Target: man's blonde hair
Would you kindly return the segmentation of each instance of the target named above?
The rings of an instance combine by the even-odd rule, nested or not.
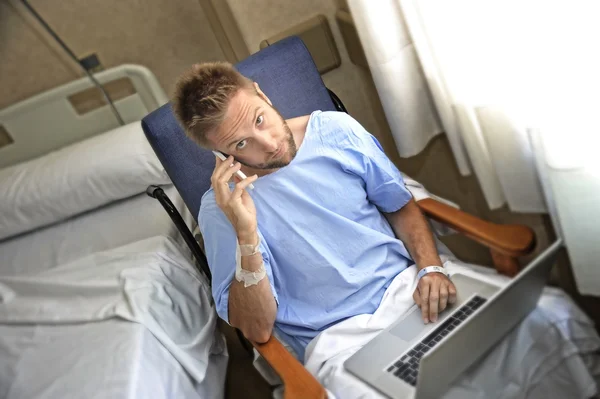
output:
[[[224,62],[213,62],[209,63],[196,64],[178,78],[173,100],[173,109],[176,116],[188,136],[201,146],[208,147],[207,134],[213,132],[223,121],[231,98],[241,89],[255,90],[252,81],[241,74],[230,63]]]

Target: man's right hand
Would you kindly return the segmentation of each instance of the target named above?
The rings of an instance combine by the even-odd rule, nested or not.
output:
[[[234,163],[234,158],[230,156],[223,162],[216,156],[216,164],[211,178],[211,182],[214,190],[217,204],[229,220],[237,234],[238,238],[245,241],[246,238],[252,240],[256,236],[257,226],[256,208],[252,199],[246,190],[249,185],[258,179],[257,175],[251,176],[241,181],[236,177],[236,184],[233,191],[229,188],[229,183],[233,176],[242,167],[239,162]]]
[[[267,342],[271,335],[277,311],[277,306],[269,282],[267,275],[257,285],[247,286],[234,278],[229,289],[228,308],[228,318],[231,325],[241,330],[246,338],[254,342],[262,343]],[[241,181],[236,177],[236,185],[232,191],[229,186],[229,182],[241,165],[234,162],[234,158],[230,156],[224,162],[217,158],[211,181],[215,194],[217,204],[229,220],[236,232],[238,240],[241,245],[256,245],[258,241],[256,208],[252,199],[246,190],[247,186],[258,178],[256,174]],[[263,265],[262,253],[258,252],[252,256],[241,256],[241,268],[248,271],[258,271]]]

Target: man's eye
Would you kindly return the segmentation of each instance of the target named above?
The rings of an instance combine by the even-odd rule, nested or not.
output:
[[[258,127],[261,123],[262,125],[263,119],[264,119],[262,115],[259,115],[256,120],[256,124]]]
[[[236,145],[236,149],[239,150],[243,149],[246,145],[247,144],[247,140],[243,140],[241,141]]]

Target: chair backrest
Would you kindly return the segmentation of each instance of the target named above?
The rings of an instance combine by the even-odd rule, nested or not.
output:
[[[258,83],[262,90],[270,99],[277,109],[286,119],[309,114],[316,110],[335,111],[336,108],[325,86],[310,54],[302,41],[296,37],[289,37],[254,54],[235,66],[242,74]],[[214,155],[209,151],[201,148],[187,137],[175,118],[169,102],[146,116],[142,121],[142,127],[151,145],[193,216],[197,219],[202,196],[210,187],[210,177],[214,168],[215,160]]]

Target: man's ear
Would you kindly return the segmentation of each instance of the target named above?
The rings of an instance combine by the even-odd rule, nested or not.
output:
[[[270,105],[272,106],[272,102],[271,101],[262,91],[259,86],[257,82],[253,82],[253,83],[258,95]]]

